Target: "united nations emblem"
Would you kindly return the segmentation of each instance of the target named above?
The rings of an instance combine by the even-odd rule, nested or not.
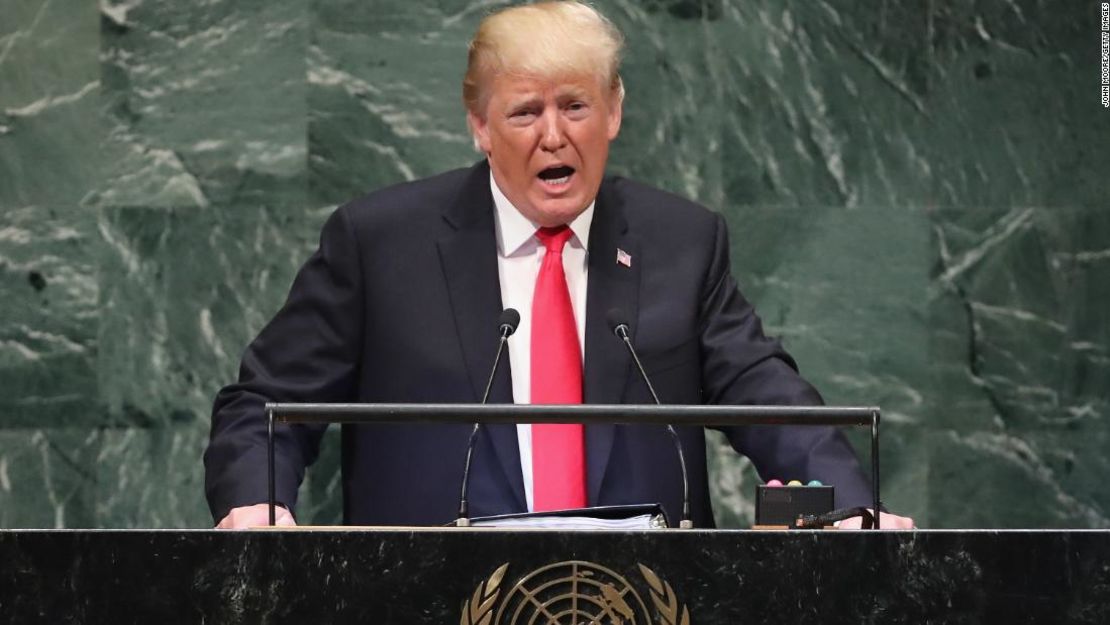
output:
[[[611,569],[595,563],[573,560],[548,565],[526,573],[503,595],[500,589],[511,564],[505,563],[478,585],[470,599],[464,602],[460,625],[690,625],[688,609],[679,603],[670,585],[646,566],[638,564],[639,572],[649,591],[652,610],[626,578]]]

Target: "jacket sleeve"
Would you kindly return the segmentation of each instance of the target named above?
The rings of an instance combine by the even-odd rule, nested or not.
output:
[[[340,208],[327,221],[322,232],[319,247],[298,273],[284,306],[243,353],[238,382],[221,389],[214,403],[209,445],[204,455],[206,495],[214,520],[222,519],[231,508],[267,502],[267,421],[264,409],[265,402],[328,402],[349,401],[356,395],[359,364],[361,360],[364,297],[356,239],[346,209]],[[293,512],[298,490],[306,467],[316,459],[326,425],[299,425],[277,424],[275,438],[275,469],[276,499]]]
[[[819,392],[801,377],[794,361],[777,340],[766,337],[752,305],[741,294],[730,272],[727,231],[724,220],[718,215],[712,259],[704,282],[700,315],[703,362],[703,397],[706,403],[728,405],[823,405]],[[823,426],[749,426],[722,428],[734,449],[749,458],[763,479],[816,480],[836,486],[836,505],[840,508],[871,503],[870,486],[848,441],[839,429]]]

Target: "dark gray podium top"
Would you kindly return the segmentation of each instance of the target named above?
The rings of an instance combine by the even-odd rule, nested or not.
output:
[[[532,624],[629,624],[821,623],[1110,623],[1110,531],[757,532],[753,531],[556,532],[443,529],[344,529],[321,531],[0,531],[0,622],[117,623],[124,622],[205,623]]]

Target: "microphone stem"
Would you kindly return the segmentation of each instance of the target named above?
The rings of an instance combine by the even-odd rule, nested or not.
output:
[[[465,527],[469,526],[469,517],[467,491],[469,474],[471,466],[471,462],[477,436],[480,429],[480,423],[475,423],[469,437],[463,473],[463,481],[461,487],[460,502],[456,526]],[[499,360],[508,337],[512,331],[511,327],[505,325],[501,326],[501,335],[493,366],[480,404],[486,404],[491,391],[492,386],[499,364]]]
[[[622,329],[621,336],[629,351],[654,401],[658,406],[662,404],[650,380],[647,375],[637,354],[631,342],[627,332]]]
[[[460,527],[464,527],[469,526],[469,517],[467,493],[468,478],[470,470],[473,451],[477,435],[480,428],[480,423],[475,423],[470,434],[468,444],[464,467],[459,507],[456,525]]]
[[[671,424],[667,424],[666,429],[673,439],[679,460],[683,484],[683,505],[682,516],[679,527],[683,529],[689,529],[693,527],[690,510],[689,499],[689,483],[683,449],[677,432]],[[658,406],[662,404],[632,344],[627,331],[624,327],[618,327],[618,335],[625,343],[654,401]]]
[[[506,326],[502,326],[500,339],[493,366],[484,391],[481,404],[486,404],[491,391],[492,385],[497,372],[499,361],[505,344],[511,330]]]

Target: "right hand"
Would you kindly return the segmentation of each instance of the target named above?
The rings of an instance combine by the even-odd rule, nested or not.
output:
[[[252,505],[234,508],[217,524],[216,529],[233,529],[238,530],[269,526],[269,504],[256,504]],[[297,526],[291,513],[285,508],[281,506],[275,506],[275,525],[280,526]]]

